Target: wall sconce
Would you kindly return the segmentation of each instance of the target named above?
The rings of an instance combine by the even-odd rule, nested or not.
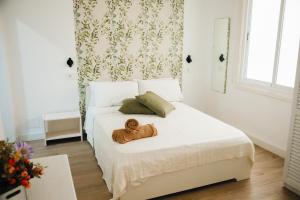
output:
[[[189,54],[186,58],[187,63],[191,63],[192,61],[191,56]]]
[[[67,65],[71,68],[72,67],[74,63],[72,59],[73,58],[68,58],[67,63]]]

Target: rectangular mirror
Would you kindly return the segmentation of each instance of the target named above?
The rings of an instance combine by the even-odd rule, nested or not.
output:
[[[227,68],[228,64],[228,51],[229,47],[230,25],[230,18],[220,18],[215,20],[214,25],[214,33],[213,50],[213,54],[212,85],[212,89],[215,91],[222,93],[226,93]]]

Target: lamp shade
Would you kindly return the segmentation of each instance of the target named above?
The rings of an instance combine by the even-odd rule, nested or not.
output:
[[[3,140],[5,140],[5,137],[3,123],[1,113],[0,114],[0,141]]]

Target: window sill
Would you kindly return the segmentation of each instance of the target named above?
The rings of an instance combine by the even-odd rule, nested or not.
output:
[[[279,86],[273,87],[267,84],[260,84],[259,82],[253,81],[243,80],[245,81],[240,81],[235,84],[235,87],[238,89],[251,92],[255,94],[264,96],[287,102],[292,102],[293,96],[293,90],[292,88],[284,87]]]

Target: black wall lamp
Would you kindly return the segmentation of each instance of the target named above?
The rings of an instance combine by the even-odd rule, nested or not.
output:
[[[189,54],[186,58],[187,63],[191,63],[192,61],[191,56]]]
[[[68,58],[67,63],[67,65],[71,68],[72,67],[74,63],[72,59],[73,58]]]

